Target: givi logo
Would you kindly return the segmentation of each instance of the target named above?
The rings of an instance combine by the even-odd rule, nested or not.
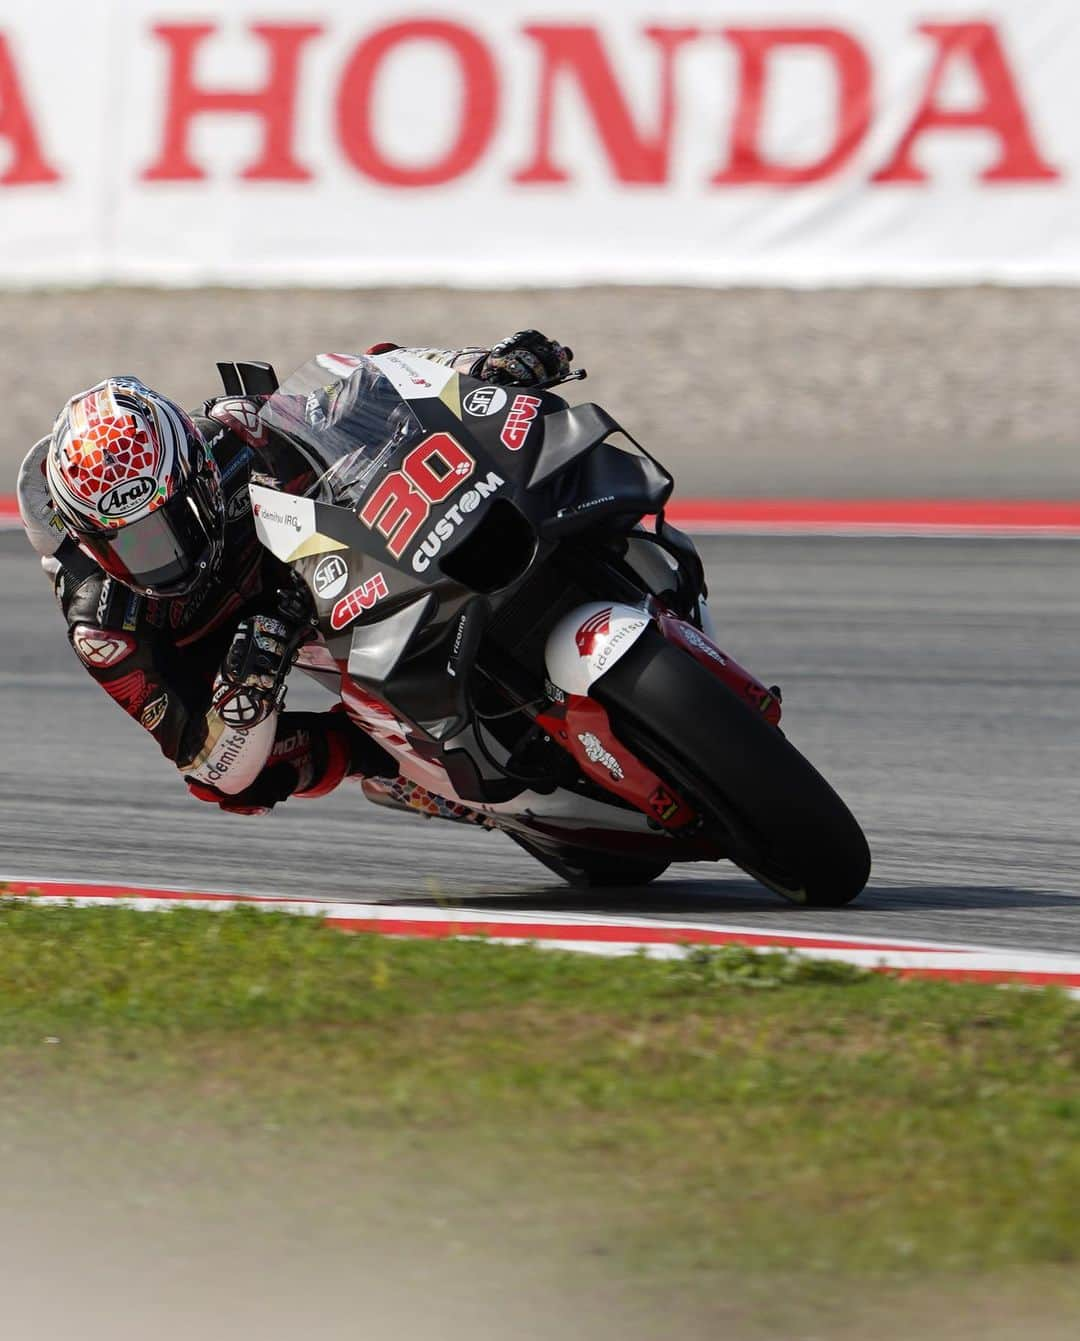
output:
[[[370,579],[341,598],[333,608],[330,621],[333,630],[340,631],[356,620],[361,615],[389,594],[386,581],[382,572],[378,572]]]
[[[517,451],[525,444],[531,427],[542,405],[541,400],[534,396],[520,394],[515,399],[501,433],[501,442],[511,451]]]
[[[613,611],[610,607],[591,616],[580,626],[575,635],[575,641],[579,654],[583,658],[591,656],[596,649],[596,645],[601,638],[607,637],[610,631],[610,622]]]

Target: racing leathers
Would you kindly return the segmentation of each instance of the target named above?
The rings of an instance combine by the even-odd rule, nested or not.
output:
[[[395,777],[393,758],[338,710],[322,713],[292,712],[282,708],[285,677],[299,647],[312,632],[305,593],[294,585],[291,571],[257,541],[247,486],[253,475],[263,476],[290,492],[301,492],[312,482],[288,445],[273,438],[259,417],[258,399],[232,396],[208,401],[193,417],[217,464],[224,496],[225,532],[222,558],[213,578],[188,597],[165,600],[141,596],[107,575],[66,534],[50,503],[43,473],[49,438],[37,443],[24,462],[19,478],[19,502],[26,530],[54,584],[54,592],[67,621],[70,644],[89,673],[120,706],[154,736],[163,754],[175,764],[194,796],[236,813],[264,813],[290,796],[319,798],[350,776]],[[565,370],[570,353],[540,338],[542,359],[529,352],[533,331],[516,348],[450,350],[416,349],[408,351],[492,380],[508,381],[515,372],[524,386]],[[383,343],[368,352],[381,353],[398,347]]]

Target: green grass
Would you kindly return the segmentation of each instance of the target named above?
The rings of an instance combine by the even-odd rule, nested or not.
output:
[[[0,1127],[9,1145],[49,1114],[71,1130],[101,1127],[97,1117],[172,1124],[235,1141],[254,1131],[272,1139],[276,1160],[312,1160],[314,1148],[412,1151],[421,1164],[437,1151],[460,1171],[479,1159],[493,1188],[514,1168],[514,1197],[603,1239],[630,1272],[685,1282],[722,1271],[728,1279],[958,1280],[1026,1269],[1065,1267],[1070,1279],[1080,1259],[1080,1007],[1062,995],[890,979],[839,966],[738,950],[692,954],[686,961],[610,960],[470,942],[417,942],[342,935],[311,919],[255,912],[87,910],[0,903]]]

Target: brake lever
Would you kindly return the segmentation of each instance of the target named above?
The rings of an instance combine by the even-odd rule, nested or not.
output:
[[[540,382],[532,384],[528,389],[538,391],[545,391],[568,382],[585,380],[588,376],[587,369],[579,368],[561,376],[556,376]]]

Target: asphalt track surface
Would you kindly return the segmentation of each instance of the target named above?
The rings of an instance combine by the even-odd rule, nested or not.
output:
[[[320,801],[290,803],[263,820],[226,816],[192,800],[147,736],[90,681],[69,650],[48,586],[21,535],[0,533],[0,875],[371,900],[444,900],[474,908],[608,911],[788,929],[925,938],[1044,950],[1080,950],[1080,731],[1080,548],[1073,542],[716,538],[702,540],[722,645],[765,679],[783,684],[787,732],[844,794],[867,830],[876,857],[873,881],[856,905],[838,911],[796,910],[726,865],[678,867],[645,892],[606,892],[601,901],[557,883],[502,836],[376,810],[352,787]],[[297,677],[291,706],[329,705],[321,690]]]

